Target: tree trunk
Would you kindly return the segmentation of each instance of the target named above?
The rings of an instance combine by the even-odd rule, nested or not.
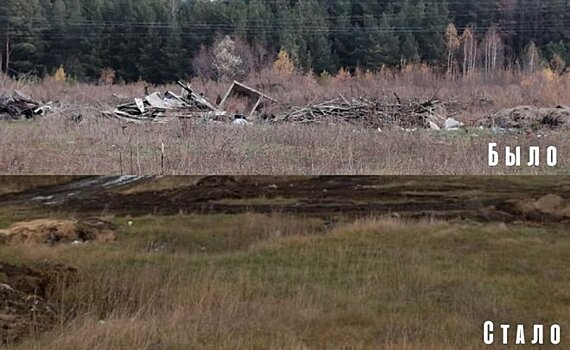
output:
[[[9,74],[10,53],[10,46],[9,37],[7,33],[5,44],[2,51],[1,60],[1,71],[5,74]]]

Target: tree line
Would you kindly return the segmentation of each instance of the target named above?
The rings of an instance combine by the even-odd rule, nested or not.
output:
[[[444,73],[466,74],[476,69],[492,72],[499,69],[536,69],[545,63],[562,70],[570,60],[570,0],[227,0],[2,0],[0,7],[0,42],[2,54],[2,69],[10,75],[32,74],[40,76],[51,74],[62,66],[68,75],[83,81],[94,81],[111,72],[111,78],[127,82],[139,80],[161,83],[194,76],[214,77],[216,55],[238,58],[243,74],[273,63],[279,51],[285,51],[298,70],[336,74],[341,68],[352,72],[356,69],[378,70],[384,67],[403,67],[409,64],[424,63]]]

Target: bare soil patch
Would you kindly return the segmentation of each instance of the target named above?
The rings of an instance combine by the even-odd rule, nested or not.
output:
[[[116,239],[115,227],[111,223],[98,219],[91,218],[83,220],[63,220],[41,219],[25,222],[14,223],[6,229],[0,231],[0,244],[12,245],[25,244],[45,244],[52,245],[64,243],[96,241],[104,242]]]
[[[72,211],[84,216],[96,216],[105,213],[135,216],[151,214],[168,215],[180,213],[197,213],[201,214],[254,212],[261,213],[289,213],[329,218],[336,216],[392,216],[413,218],[468,219],[482,221],[512,222],[521,220],[542,221],[551,210],[557,214],[549,216],[552,223],[569,221],[570,217],[564,215],[567,206],[551,209],[547,205],[554,192],[565,204],[570,196],[569,187],[562,178],[555,178],[547,183],[537,183],[531,178],[500,178],[406,177],[244,177],[211,176],[189,181],[181,181],[178,187],[172,183],[168,189],[155,190],[153,184],[158,178],[141,178],[126,185],[102,188],[98,191],[82,191],[80,195],[68,196],[75,183],[0,198],[0,202],[18,204],[33,198],[48,198],[36,201],[39,206]],[[540,207],[540,215],[527,215],[530,209],[521,211],[522,203]],[[101,180],[86,180],[93,183],[108,182]],[[139,189],[129,192],[130,187]]]

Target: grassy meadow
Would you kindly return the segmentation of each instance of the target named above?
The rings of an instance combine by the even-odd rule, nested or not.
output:
[[[565,330],[570,323],[570,238],[563,227],[515,226],[494,223],[405,221],[384,219],[341,220],[331,227],[323,219],[279,214],[246,214],[187,215],[108,218],[119,226],[119,240],[106,244],[0,247],[0,255],[5,262],[24,264],[45,261],[67,264],[78,268],[77,280],[70,286],[53,287],[51,299],[63,305],[61,320],[51,331],[6,347],[10,350],[39,349],[67,350],[76,349],[438,349],[485,349],[482,340],[482,323],[487,320],[514,324],[559,323],[562,327],[562,345],[570,341]],[[4,219],[2,227],[12,220]]]

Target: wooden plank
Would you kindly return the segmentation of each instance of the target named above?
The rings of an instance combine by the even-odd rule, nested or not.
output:
[[[231,94],[231,93],[233,90],[236,82],[234,81],[230,87],[227,91],[225,95],[222,100],[218,106],[219,109],[222,109],[226,101]]]
[[[262,100],[262,97],[259,97],[257,101],[250,112],[248,116],[249,117],[251,117],[255,112],[260,104]]]
[[[237,86],[241,91],[246,93],[258,95],[275,103],[279,102],[278,101],[267,95],[263,93],[244,84],[237,81],[233,81],[232,88],[235,90]]]
[[[139,111],[144,114],[145,112],[144,104],[142,99],[138,98],[135,98],[135,103]]]
[[[179,85],[189,93],[189,97],[194,101],[204,106],[213,111],[217,111],[218,109],[217,107],[212,104],[206,99],[198,94],[195,93],[188,84],[185,84],[180,81],[177,81],[178,86]]]

